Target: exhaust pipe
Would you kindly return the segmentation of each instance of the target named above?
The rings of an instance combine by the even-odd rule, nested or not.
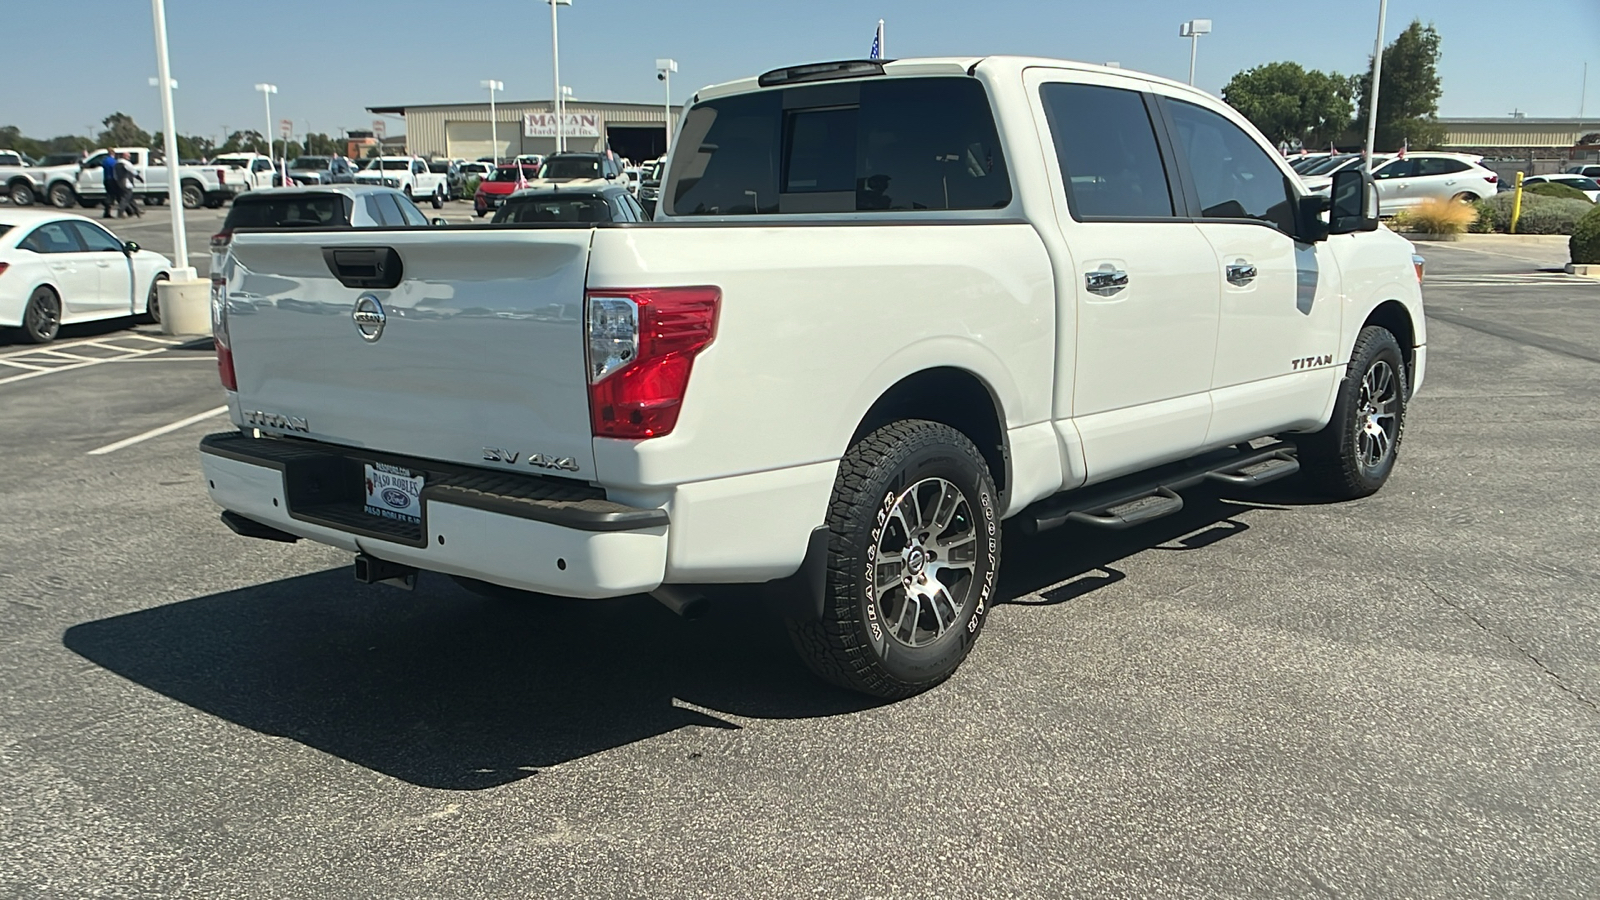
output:
[[[361,553],[354,557],[354,576],[356,581],[363,584],[386,584],[408,590],[414,590],[418,568],[393,563]]]
[[[684,587],[672,585],[662,585],[649,594],[682,618],[691,620],[699,618],[707,612],[710,604],[704,595]]]

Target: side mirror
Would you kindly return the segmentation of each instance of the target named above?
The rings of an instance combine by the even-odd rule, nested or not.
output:
[[[127,254],[132,255],[140,252],[141,248],[137,242],[129,240],[123,244],[123,251]]]
[[[1379,223],[1378,195],[1374,180],[1364,166],[1354,166],[1334,174],[1330,189],[1331,201],[1328,228],[1329,234],[1342,234],[1377,230]]]
[[[430,220],[431,226],[440,227],[449,225],[449,222],[445,219],[441,217],[435,217]]]

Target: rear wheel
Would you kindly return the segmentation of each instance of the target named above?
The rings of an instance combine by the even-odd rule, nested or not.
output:
[[[1476,195],[1470,192],[1463,192],[1456,195],[1453,199],[1457,202],[1468,204],[1477,202],[1480,198]]]
[[[186,181],[181,184],[181,196],[184,209],[198,209],[205,203],[205,192],[200,184],[190,181]]]
[[[972,442],[950,426],[923,420],[902,420],[874,431],[851,448],[841,462],[830,505],[828,564],[825,601],[819,621],[789,621],[790,637],[807,665],[823,679],[850,689],[891,700],[910,696],[944,681],[961,664],[979,634],[993,596],[1000,555],[999,513],[988,465]]]
[[[1367,326],[1359,333],[1345,377],[1339,387],[1333,417],[1326,427],[1298,442],[1304,475],[1314,489],[1336,499],[1354,499],[1371,495],[1381,488],[1393,470],[1403,433],[1406,408],[1409,397],[1409,382],[1401,347],[1391,332],[1378,326]]]
[[[443,187],[437,189],[432,198],[432,205],[434,209],[441,209],[444,205],[445,196]]]
[[[158,286],[169,279],[167,274],[161,273],[154,278],[149,288],[147,296],[147,305],[145,313],[140,317],[143,322],[149,324],[159,324],[161,320]]]
[[[23,332],[30,342],[43,344],[54,340],[60,330],[61,305],[60,298],[51,288],[42,286],[33,291],[24,312],[23,321]]]
[[[12,205],[20,207],[32,205],[35,201],[35,193],[32,186],[24,181],[18,181],[9,186],[7,195]]]

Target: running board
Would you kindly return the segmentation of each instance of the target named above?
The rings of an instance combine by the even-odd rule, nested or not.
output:
[[[1023,531],[1036,534],[1072,522],[1120,530],[1182,511],[1184,502],[1177,492],[1210,480],[1239,487],[1255,487],[1292,475],[1300,469],[1294,445],[1279,441],[1256,449],[1245,445],[1210,452],[1192,458],[1078,490],[1061,493],[1032,505],[1018,517]]]

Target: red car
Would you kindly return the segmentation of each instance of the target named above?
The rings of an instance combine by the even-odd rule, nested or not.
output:
[[[474,198],[476,216],[481,217],[499,208],[509,195],[538,177],[538,170],[533,165],[499,165],[487,180],[481,181]]]

